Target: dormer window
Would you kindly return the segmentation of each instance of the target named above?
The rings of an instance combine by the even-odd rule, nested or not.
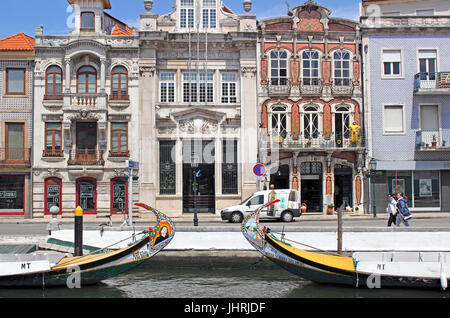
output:
[[[92,12],[82,12],[81,15],[81,29],[91,30],[95,29],[95,14]]]
[[[181,1],[180,16],[180,28],[194,28],[194,0],[180,0]]]
[[[202,23],[203,28],[216,28],[216,0],[203,0],[203,25]]]

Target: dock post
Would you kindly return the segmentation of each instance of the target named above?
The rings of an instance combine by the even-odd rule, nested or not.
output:
[[[75,229],[74,231],[75,235],[74,242],[75,243],[74,256],[82,256],[83,254],[83,210],[79,205],[75,210],[75,225],[74,223]]]
[[[343,229],[342,222],[342,209],[340,208],[339,207],[337,212],[338,214],[338,240],[337,238],[338,244],[337,251],[339,255],[342,255],[342,233]]]

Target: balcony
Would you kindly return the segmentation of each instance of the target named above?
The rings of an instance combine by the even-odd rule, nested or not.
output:
[[[445,129],[443,130],[430,131],[426,130],[418,131],[416,133],[416,149],[419,151],[450,151],[450,129]]]
[[[103,152],[98,153],[97,149],[75,149],[70,152],[70,156],[68,162],[69,165],[104,165],[105,163],[104,159],[103,158]]]
[[[295,151],[311,151],[342,150],[353,150],[365,148],[365,139],[364,135],[360,134],[357,142],[351,142],[350,137],[339,138],[339,134],[333,134],[328,138],[319,133],[313,136],[306,136],[302,133],[296,138],[290,133],[285,133],[281,135],[275,132],[276,133],[264,134],[262,137],[265,142],[267,149],[275,149]]]
[[[290,96],[291,88],[291,83],[289,80],[285,79],[271,79],[271,81],[269,81],[268,88],[268,95],[271,96]]]
[[[300,89],[300,94],[303,96],[321,96],[323,87],[322,80],[314,78],[310,79],[303,79],[301,80]]]
[[[69,107],[73,109],[90,109],[97,110],[106,109],[107,97],[106,93],[69,93],[64,95],[64,104]]]
[[[450,72],[432,72],[428,73],[424,72],[415,75],[414,82],[414,93],[417,95],[445,95],[450,94]]]
[[[332,88],[331,86],[333,96],[351,97],[353,95],[354,87],[352,82],[351,79],[334,79],[332,82]]]
[[[0,164],[4,165],[21,166],[30,166],[31,162],[31,148],[0,148]]]

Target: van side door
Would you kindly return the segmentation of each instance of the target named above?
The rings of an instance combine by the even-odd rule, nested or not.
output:
[[[255,196],[248,201],[245,207],[245,212],[248,213],[252,213],[262,205],[264,204],[264,195],[259,195]]]

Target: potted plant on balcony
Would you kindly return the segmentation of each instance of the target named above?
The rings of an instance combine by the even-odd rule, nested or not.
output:
[[[334,206],[333,204],[329,204],[327,208],[327,213],[328,215],[332,215],[334,212]]]
[[[436,135],[433,135],[432,140],[431,146],[434,147],[436,147],[437,143],[437,140]]]

